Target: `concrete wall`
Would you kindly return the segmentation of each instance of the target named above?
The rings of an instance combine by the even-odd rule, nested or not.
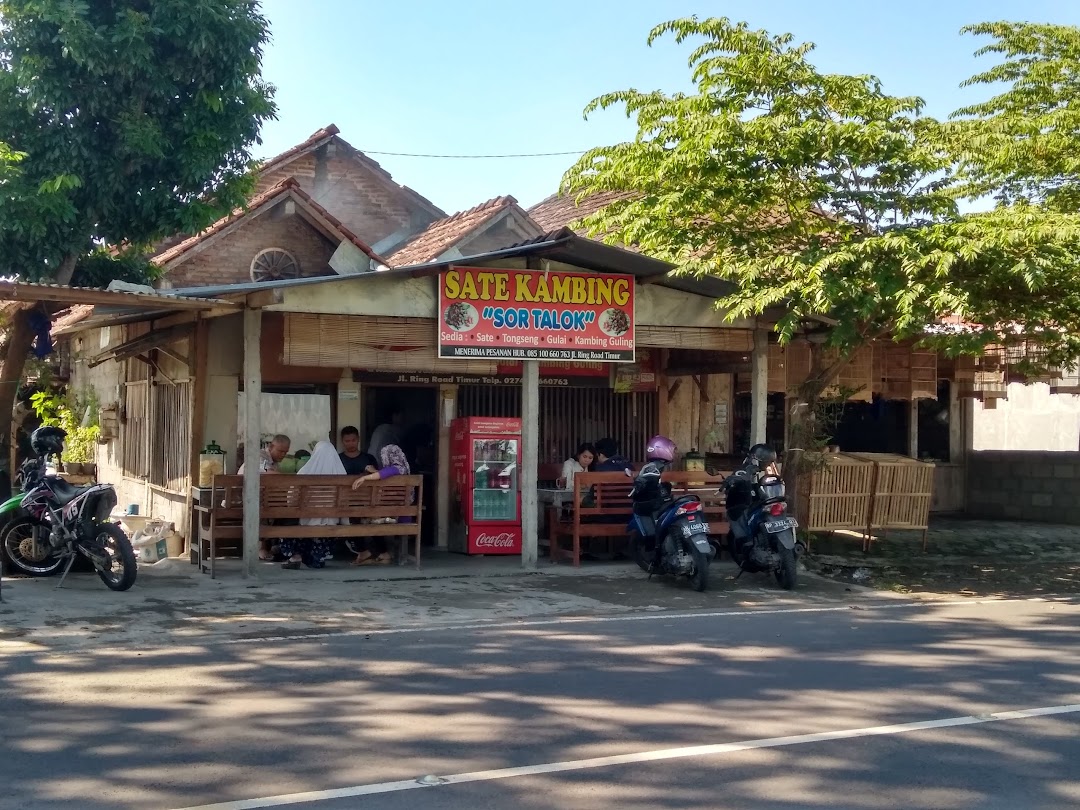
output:
[[[1008,399],[997,401],[995,409],[987,409],[984,403],[975,402],[972,418],[972,449],[978,451],[991,450],[1046,451],[1080,451],[1080,396],[1051,394],[1048,384],[1037,383],[1032,385],[1012,384],[1008,385]]]
[[[968,457],[968,491],[967,512],[970,516],[985,519],[1010,519],[1080,525],[1080,452],[998,451],[971,452]]]

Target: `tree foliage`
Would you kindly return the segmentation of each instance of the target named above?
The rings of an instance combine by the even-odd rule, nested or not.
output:
[[[1080,29],[1071,26],[1029,23],[996,22],[967,26],[963,33],[992,37],[992,41],[975,52],[977,56],[996,55],[1004,57],[999,64],[970,78],[964,85],[979,88],[988,86],[1005,89],[990,98],[955,112],[952,133],[959,159],[958,177],[967,185],[961,189],[969,196],[993,195],[1003,204],[1026,202],[1065,212],[1080,211]]]
[[[0,143],[25,156],[7,173],[0,198],[0,274],[69,283],[76,262],[102,244],[143,244],[169,234],[195,231],[243,202],[250,189],[250,150],[258,143],[261,123],[275,114],[270,89],[259,77],[261,50],[268,37],[267,24],[253,0],[0,0]]]
[[[244,203],[252,188],[251,149],[258,144],[261,125],[275,114],[271,87],[260,78],[260,63],[269,28],[256,0],[0,0],[0,274],[35,281],[102,284],[113,278],[146,280],[147,265],[134,253],[157,239],[180,232],[194,232]],[[4,495],[13,397],[31,345],[29,315],[19,310],[12,317],[0,381],[0,495]],[[134,252],[116,254],[104,252],[105,246],[124,246]]]
[[[818,332],[829,351],[814,350],[813,372],[802,393],[810,401],[820,395],[859,347],[876,337],[926,338],[928,328],[952,314],[976,326],[976,331],[931,338],[949,351],[972,351],[1022,331],[1038,335],[1057,361],[1080,356],[1080,340],[1072,330],[1080,315],[1080,219],[1070,212],[1027,203],[1004,205],[985,213],[962,213],[957,201],[970,194],[977,164],[972,153],[964,165],[957,156],[957,125],[925,116],[920,98],[890,96],[875,77],[826,74],[809,61],[814,46],[726,20],[689,18],[659,25],[649,36],[650,43],[663,36],[697,43],[689,58],[694,93],[626,90],[599,97],[585,113],[621,105],[638,126],[634,141],[590,150],[564,177],[564,191],[582,197],[601,192],[621,192],[623,196],[584,221],[591,232],[673,262],[682,272],[726,278],[738,289],[720,303],[732,318],[774,314],[784,340],[801,330]],[[964,125],[994,130],[995,122],[983,116]]]

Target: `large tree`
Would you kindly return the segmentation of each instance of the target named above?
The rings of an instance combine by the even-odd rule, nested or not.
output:
[[[255,0],[0,0],[0,159],[13,152],[22,159],[0,163],[0,223],[0,275],[63,284],[72,283],[80,263],[103,245],[143,246],[165,235],[196,231],[244,202],[251,189],[250,164],[262,123],[275,115],[271,88],[260,77],[261,52],[268,39],[268,25]],[[9,325],[8,352],[0,378],[0,465],[6,466],[15,383],[20,379],[31,338],[27,313],[18,313]],[[105,278],[98,253],[86,277]]]
[[[739,289],[719,304],[734,318],[780,311],[777,329],[785,341],[799,331],[811,335],[811,374],[797,393],[806,405],[796,413],[814,414],[817,401],[860,347],[877,338],[919,339],[945,315],[958,316],[972,326],[965,333],[935,338],[953,351],[971,351],[1024,330],[1036,333],[1056,361],[1080,355],[1080,339],[1069,329],[1080,320],[1080,220],[1073,213],[1030,204],[1004,204],[988,212],[963,214],[958,202],[973,189],[959,175],[955,127],[924,116],[921,98],[890,96],[875,77],[821,73],[809,59],[813,46],[721,19],[665,22],[650,33],[649,42],[666,35],[698,43],[688,58],[695,90],[691,93],[617,91],[592,101],[585,113],[621,105],[638,126],[634,141],[590,150],[564,177],[564,191],[583,197],[600,192],[622,192],[620,198],[584,221],[590,231],[675,263],[682,272],[723,277],[736,283]],[[990,127],[983,116],[973,126]]]

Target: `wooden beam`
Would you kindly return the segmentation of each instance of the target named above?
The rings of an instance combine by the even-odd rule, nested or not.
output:
[[[261,328],[262,312],[258,309],[244,309],[244,382],[245,402],[243,428],[245,455],[245,465],[243,495],[243,571],[245,579],[256,576],[259,551],[260,503],[260,465],[259,460],[261,427],[259,410],[261,402],[262,374],[261,365]]]
[[[258,309],[264,307],[283,303],[284,299],[284,292],[279,288],[273,288],[249,294],[245,297],[245,304],[247,308],[254,309]]]
[[[171,350],[163,346],[158,346],[156,351],[172,359],[188,368],[189,372],[190,372],[192,365],[191,358],[182,354],[182,353]]]
[[[522,423],[520,477],[522,524],[522,567],[530,571],[537,567],[539,537],[538,503],[537,492],[539,456],[539,362],[527,360],[523,362],[522,387]]]
[[[194,322],[187,322],[156,330],[128,341],[88,359],[87,364],[88,368],[93,368],[111,360],[121,360],[160,348],[169,343],[188,339],[194,330]]]
[[[667,389],[667,401],[670,403],[674,398],[682,384],[682,380],[681,377],[677,377],[669,389]]]

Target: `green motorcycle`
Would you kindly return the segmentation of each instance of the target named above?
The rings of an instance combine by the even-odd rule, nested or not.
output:
[[[27,459],[20,468],[15,480],[16,492],[7,500],[0,505],[0,553],[20,572],[26,575],[38,577],[52,576],[60,571],[65,561],[64,555],[53,548],[48,539],[48,529],[37,522],[31,520],[21,504],[24,496],[23,485],[25,481],[38,475],[41,462],[37,459]]]

